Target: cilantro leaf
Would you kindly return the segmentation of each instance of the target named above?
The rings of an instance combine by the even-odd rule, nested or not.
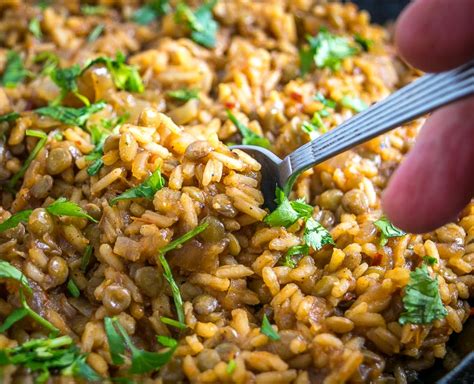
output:
[[[230,359],[228,363],[226,368],[226,372],[228,375],[232,375],[234,372],[236,368],[236,363],[234,359]]]
[[[80,291],[73,279],[69,279],[69,280],[67,284],[67,288],[69,292],[71,295],[72,296],[76,298],[80,296]]]
[[[60,106],[49,106],[40,108],[35,110],[35,112],[42,116],[50,117],[63,123],[69,125],[73,125],[83,127],[86,123],[90,116],[99,111],[103,109],[107,104],[101,101],[81,108],[76,108]]]
[[[197,43],[207,48],[214,48],[216,44],[216,36],[218,28],[218,24],[213,17],[212,11],[218,0],[211,0],[193,11],[183,2],[177,4],[175,18],[178,23],[186,23],[191,31],[191,39]]]
[[[313,218],[309,218],[306,222],[304,233],[305,244],[309,246],[315,250],[319,250],[325,245],[330,244],[335,245],[334,241],[331,235],[327,229],[315,220]]]
[[[314,62],[317,68],[329,68],[334,71],[339,69],[343,59],[357,53],[357,49],[351,46],[349,41],[346,38],[335,35],[331,33],[325,28],[321,28],[317,36],[315,37],[308,36],[307,38],[309,46],[300,51],[300,68],[302,75],[304,75],[309,72]]]
[[[90,261],[93,251],[93,246],[89,244],[90,245],[87,245],[82,258],[81,261],[81,265],[80,267],[83,273],[85,273],[86,272],[89,265]]]
[[[171,8],[169,4],[169,0],[153,0],[143,6],[137,10],[135,12],[132,17],[132,20],[138,24],[142,25],[146,25],[150,23],[157,18],[162,16],[170,12]]]
[[[100,5],[82,5],[81,8],[81,12],[85,15],[103,15],[107,12],[108,8],[106,6]]]
[[[57,328],[47,320],[31,309],[27,302],[22,289],[20,289],[20,301],[22,305],[23,308],[27,311],[28,311],[28,316],[32,318],[34,320],[39,324],[50,331],[51,332],[56,335],[59,334],[59,329]]]
[[[325,107],[333,109],[336,108],[337,103],[336,102],[336,101],[329,99],[326,98],[322,93],[318,92],[314,97],[314,99],[322,103]]]
[[[102,24],[98,24],[91,32],[88,36],[87,38],[87,42],[91,43],[97,40],[103,32],[105,28],[105,25],[101,23]]]
[[[3,324],[0,327],[0,333],[3,333],[9,329],[12,325],[21,320],[28,315],[28,311],[24,308],[18,308],[13,311],[10,314],[5,320]]]
[[[103,381],[103,379],[92,367],[87,364],[86,360],[87,356],[83,354],[79,354],[70,366],[62,369],[61,373],[65,376],[69,376],[80,377],[84,379],[88,382],[94,382]]]
[[[9,88],[14,88],[18,84],[22,82],[30,73],[24,68],[21,56],[18,52],[11,50],[7,52],[6,61],[6,65],[2,76],[0,80],[0,85]]]
[[[365,38],[359,34],[358,33],[354,35],[354,39],[357,44],[359,44],[363,51],[364,51],[368,52],[374,43],[373,40]]]
[[[429,256],[424,256],[423,259],[424,262],[429,265],[432,266],[437,263],[438,263],[438,261],[435,257]]]
[[[319,111],[318,111],[313,114],[311,121],[304,121],[301,125],[301,129],[305,132],[309,134],[311,140],[313,140],[319,136],[320,136],[320,133],[325,133],[329,130],[328,129],[322,119]]]
[[[59,64],[59,58],[55,53],[45,51],[47,52],[42,52],[36,55],[32,60],[36,63],[44,62],[43,67],[40,73],[40,75],[50,75],[55,69]]]
[[[183,302],[179,288],[173,277],[171,269],[165,257],[165,254],[170,251],[179,247],[183,244],[188,241],[202,232],[207,228],[209,224],[205,222],[199,225],[192,230],[188,232],[176,239],[172,241],[164,247],[159,250],[158,254],[158,258],[163,268],[163,274],[165,278],[169,284],[172,292],[178,318],[179,323],[185,326],[185,319],[184,315]]]
[[[173,348],[175,348],[178,344],[176,340],[170,337],[165,336],[161,335],[157,335],[157,341],[162,345],[166,347]]]
[[[45,208],[49,213],[56,216],[68,216],[75,217],[86,218],[90,220],[95,223],[99,222],[91,216],[86,213],[80,206],[73,202],[69,201],[65,197],[60,197],[55,201]]]
[[[50,77],[56,85],[60,88],[61,92],[59,97],[54,100],[51,104],[53,105],[57,105],[70,93],[74,94],[80,100],[87,106],[91,105],[90,104],[89,100],[78,92],[77,78],[81,75],[81,70],[80,66],[76,64],[71,67],[67,68],[54,68],[50,73]]]
[[[28,219],[32,212],[32,210],[25,210],[16,213],[6,220],[1,223],[0,224],[0,233],[12,228],[14,228],[20,223],[27,223]]]
[[[19,179],[23,177],[32,162],[46,144],[48,137],[45,132],[34,130],[26,130],[26,135],[28,136],[35,137],[39,138],[39,139],[35,146],[25,161],[20,169],[10,180],[7,184],[8,188],[13,189],[17,183]]]
[[[280,340],[280,336],[277,331],[274,330],[267,317],[265,313],[262,322],[261,331],[262,333],[271,339],[271,340],[276,341]]]
[[[164,179],[161,175],[160,169],[158,169],[154,172],[144,181],[135,187],[129,189],[124,192],[110,201],[110,205],[115,205],[118,201],[123,200],[138,198],[143,198],[152,199],[157,191],[164,187],[165,183]]]
[[[249,145],[254,145],[263,147],[268,149],[271,145],[268,139],[257,134],[251,130],[237,119],[233,113],[230,110],[226,110],[229,119],[240,132],[242,136],[242,144]]]
[[[309,246],[305,244],[301,245],[297,245],[289,248],[285,254],[284,259],[282,263],[283,265],[291,268],[295,268],[299,259],[300,258],[295,258],[295,256],[303,256],[308,255],[309,251]]]
[[[181,101],[188,101],[192,99],[198,99],[199,97],[199,90],[195,89],[177,89],[179,90],[175,90],[169,91],[168,90],[167,95],[174,99]]]
[[[100,170],[104,164],[100,154],[100,153],[95,152],[94,155],[99,156],[93,162],[87,169],[87,172],[89,176],[93,176],[99,173]],[[87,158],[90,159],[89,154]]]
[[[281,189],[277,187],[276,192],[276,200],[278,207],[271,213],[264,218],[264,222],[271,226],[281,226],[288,227],[295,223],[300,218],[306,219],[310,217],[313,211],[313,207],[312,207],[301,200],[292,201],[290,202]]]
[[[162,316],[160,319],[162,323],[166,324],[179,329],[186,329],[187,326],[184,324],[180,322],[170,318]]]
[[[42,34],[41,27],[39,19],[35,18],[29,22],[28,27],[29,31],[32,33],[35,38],[39,40],[42,38]]]
[[[81,74],[94,65],[98,64],[102,64],[106,66],[116,87],[123,90],[140,93],[144,91],[144,86],[139,73],[136,67],[125,64],[126,59],[124,55],[118,52],[115,59],[107,57],[100,57],[92,60],[83,67]]]
[[[0,115],[0,123],[6,122],[10,122],[14,121],[20,117],[20,114],[15,112],[10,112],[12,113],[3,114],[5,115]]]
[[[0,278],[7,279],[12,279],[17,281],[21,284],[23,288],[29,292],[31,292],[31,288],[26,278],[21,271],[16,268],[6,261],[0,260]]]
[[[116,318],[113,320],[108,317],[104,317],[104,326],[109,346],[109,349],[113,364],[118,365],[123,364],[124,360],[123,356],[125,352],[125,344],[121,336],[117,331],[114,326],[113,321],[117,322]]]
[[[374,224],[381,232],[380,245],[383,246],[387,244],[389,238],[403,236],[407,234],[400,229],[396,227],[383,215],[381,218],[374,222]]]
[[[437,279],[430,276],[427,266],[424,264],[410,273],[410,280],[408,284],[405,288],[405,293],[402,299],[404,310],[399,319],[399,324],[427,324],[431,323],[435,320],[444,318],[448,313],[441,300]]]
[[[343,97],[341,101],[341,105],[354,111],[358,113],[361,112],[369,107],[362,99],[355,97],[347,96],[347,95]]]

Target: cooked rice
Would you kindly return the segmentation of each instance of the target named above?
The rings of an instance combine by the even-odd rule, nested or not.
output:
[[[370,24],[369,15],[352,4],[321,1],[260,1],[220,0],[213,12],[220,25],[216,49],[209,50],[190,41],[171,13],[145,27],[127,20],[140,5],[138,1],[98,1],[107,8],[105,16],[83,16],[79,0],[59,1],[43,10],[27,1],[17,0],[0,3],[0,72],[4,69],[8,48],[20,52],[27,67],[39,71],[32,57],[47,50],[59,55],[62,68],[121,51],[137,66],[147,88],[142,94],[118,90],[102,67],[93,67],[78,80],[79,91],[93,102],[103,100],[109,105],[91,117],[88,125],[128,113],[127,122],[104,141],[103,166],[97,175],[89,176],[87,155],[95,148],[88,132],[30,111],[55,99],[59,92],[48,76],[39,76],[13,88],[0,88],[0,113],[22,112],[14,123],[0,123],[0,222],[23,209],[35,209],[28,222],[0,234],[0,257],[23,271],[33,288],[32,308],[77,343],[92,368],[103,377],[119,377],[126,371],[113,367],[102,319],[116,316],[138,346],[151,352],[159,349],[154,334],[173,336],[180,343],[171,361],[156,373],[134,377],[138,382],[169,383],[173,382],[294,383],[404,383],[449,354],[446,344],[452,332],[459,333],[470,314],[468,300],[474,292],[474,202],[468,205],[455,223],[448,224],[431,233],[393,238],[382,248],[374,223],[381,215],[380,196],[395,168],[412,146],[422,121],[411,123],[314,167],[299,178],[290,197],[302,199],[314,206],[313,217],[330,231],[335,243],[300,259],[294,269],[280,264],[288,248],[302,243],[300,223],[288,227],[270,227],[261,221],[269,212],[262,207],[260,164],[242,150],[231,150],[224,144],[242,139],[224,111],[231,108],[240,122],[271,141],[273,151],[281,158],[310,139],[299,125],[325,106],[312,97],[319,91],[338,103],[347,93],[372,104],[419,75],[395,56],[387,29]],[[305,78],[299,77],[298,51],[306,34],[315,35],[322,25],[342,36],[361,34],[375,42],[370,51],[343,60],[341,70],[317,69]],[[429,325],[398,324],[402,308],[401,296],[412,272],[424,256],[435,257],[434,271],[448,316]],[[161,316],[176,318],[172,293],[155,258],[159,249],[211,216],[209,231],[166,255],[184,300],[186,330],[180,331],[159,321]],[[142,181],[159,167],[168,183],[151,200],[133,199],[110,205],[110,199]],[[43,208],[62,195],[85,209],[98,223],[71,217],[42,219]],[[27,318],[0,336],[0,348],[12,347],[31,338],[47,337],[47,331]],[[46,145],[30,165],[15,194],[3,186],[19,170],[38,139],[25,136],[27,128],[43,131],[50,136]],[[3,320],[19,305],[17,285],[7,283],[0,299],[0,315]],[[168,91],[184,88],[197,89],[200,97],[180,104],[166,96]],[[27,382],[28,372],[10,365],[3,370],[2,382]],[[331,129],[354,113],[342,107],[324,119]],[[282,339],[274,342],[259,330],[265,313]],[[28,21],[40,16],[43,40],[34,39],[28,31]],[[101,22],[106,27],[97,41],[86,43],[89,32]],[[80,261],[87,246],[93,246],[93,256],[85,274]],[[66,283],[72,276],[82,295],[77,299],[67,294]],[[82,104],[69,94],[63,104],[79,108]],[[64,156],[62,162],[52,162],[56,155]],[[229,373],[229,361],[236,366]]]

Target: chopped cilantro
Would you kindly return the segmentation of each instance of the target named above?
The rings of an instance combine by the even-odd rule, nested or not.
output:
[[[32,210],[25,210],[15,213],[9,218],[1,223],[0,224],[0,233],[12,228],[14,228],[20,223],[27,223],[28,219],[32,212]]]
[[[97,40],[103,32],[105,28],[105,25],[101,23],[102,24],[98,24],[91,32],[88,36],[87,39],[88,42],[91,43]]]
[[[50,77],[53,81],[60,89],[60,93],[59,97],[54,100],[51,104],[53,106],[57,105],[70,93],[74,94],[78,98],[87,106],[91,105],[90,104],[89,100],[84,96],[80,94],[78,90],[77,79],[81,74],[81,70],[80,66],[76,64],[71,67],[67,68],[56,68],[52,69],[50,73]]]
[[[304,121],[301,125],[301,129],[309,135],[311,140],[313,140],[318,137],[321,133],[325,133],[329,130],[328,129],[322,119],[319,111],[318,111],[313,114],[311,121]]]
[[[199,225],[192,230],[186,233],[180,237],[172,241],[164,247],[159,250],[158,254],[158,258],[164,270],[163,274],[165,278],[169,284],[171,288],[178,318],[179,322],[180,323],[185,326],[185,320],[184,315],[183,302],[179,288],[173,277],[171,269],[165,257],[165,254],[170,251],[179,247],[183,244],[188,241],[202,232],[207,228],[209,224],[205,222]]]
[[[283,265],[291,268],[295,268],[296,267],[300,257],[297,258],[296,256],[303,256],[308,255],[309,251],[309,246],[305,244],[303,245],[299,245],[291,247],[288,249],[284,256],[284,259],[282,263]]]
[[[435,320],[442,319],[447,315],[447,311],[441,300],[437,279],[431,277],[427,266],[424,264],[410,273],[410,280],[405,288],[405,292],[402,299],[404,310],[399,319],[399,324],[427,324],[431,323]]]
[[[332,70],[339,70],[342,60],[357,53],[357,49],[351,46],[349,40],[343,37],[338,36],[331,33],[325,28],[321,28],[317,36],[315,37],[308,36],[307,38],[309,46],[300,51],[300,68],[302,75],[304,75],[309,72],[314,62],[317,68],[329,68]]]
[[[86,355],[81,353],[78,347],[75,346],[71,336],[61,336],[61,337],[42,339],[32,339],[23,343],[22,345],[12,348],[5,348],[0,351],[0,366],[10,365],[9,364],[21,366],[30,371],[37,374],[35,383],[46,383],[49,379],[52,373],[56,373],[59,369],[62,375],[79,377],[89,382],[94,382],[102,379],[85,361]]]
[[[0,278],[5,279],[11,279],[16,281],[19,282],[26,291],[31,292],[31,287],[30,287],[26,278],[21,271],[16,268],[6,261],[0,260]]]
[[[179,90],[175,90],[169,91],[168,90],[167,95],[174,99],[181,101],[187,101],[193,99],[198,99],[199,97],[199,90],[195,89],[177,89]]]
[[[162,323],[166,324],[179,329],[186,329],[186,325],[185,324],[170,318],[162,316],[160,319]]]
[[[144,86],[139,73],[136,67],[125,64],[126,59],[124,55],[118,52],[115,59],[107,57],[100,57],[92,60],[86,64],[82,70],[81,74],[94,65],[101,64],[106,66],[113,80],[116,87],[123,90],[140,93],[144,91]]]
[[[20,83],[29,75],[29,71],[24,68],[21,56],[18,52],[11,50],[7,52],[6,61],[6,65],[2,76],[0,80],[0,85],[9,88],[13,88]]]
[[[40,75],[49,75],[56,69],[59,64],[59,57],[55,54],[53,52],[49,52],[45,51],[38,54],[32,59],[36,63],[43,63],[43,67],[40,73]]]
[[[156,19],[170,12],[171,8],[169,4],[169,0],[153,0],[136,10],[131,19],[137,24],[146,25],[150,23]]]
[[[73,279],[69,279],[69,280],[67,284],[67,288],[69,292],[71,295],[72,296],[76,298],[80,296],[80,291]]]
[[[157,191],[165,186],[165,181],[161,174],[160,169],[158,169],[150,175],[147,179],[135,187],[129,189],[124,192],[110,201],[110,205],[115,205],[118,201],[136,198],[143,198],[152,199]]]
[[[236,363],[234,359],[230,359],[228,363],[226,368],[226,372],[228,375],[232,375],[234,372],[236,368]]]
[[[368,52],[374,43],[373,40],[365,38],[359,34],[355,34],[354,37],[355,42],[363,49],[361,50]]]
[[[65,197],[60,197],[55,201],[45,208],[51,214],[57,216],[68,216],[73,217],[86,218],[92,222],[97,223],[96,219],[86,213],[80,206],[73,202],[69,201]]]
[[[265,313],[262,322],[261,331],[262,333],[271,339],[271,340],[276,341],[280,340],[280,336],[277,331],[274,330],[267,317]]]
[[[177,4],[175,18],[178,23],[186,23],[191,31],[191,39],[197,43],[207,48],[214,48],[216,44],[216,36],[218,28],[218,24],[213,17],[212,11],[218,0],[211,0],[193,11],[183,1]]]
[[[344,107],[351,109],[356,112],[358,113],[368,108],[368,106],[362,99],[355,97],[347,96],[347,95],[342,98],[341,103]]]
[[[81,11],[84,15],[88,15],[90,16],[95,15],[99,15],[101,16],[107,13],[108,8],[106,6],[100,5],[82,5],[81,7]]]
[[[336,101],[329,99],[326,98],[322,93],[318,92],[314,97],[314,99],[322,103],[325,107],[333,109],[336,108],[337,103],[336,102]]]
[[[81,261],[81,265],[80,267],[83,273],[85,273],[90,263],[91,257],[93,252],[93,248],[91,244],[87,245],[82,258]]]
[[[137,348],[133,343],[126,331],[116,318],[112,318],[105,317],[104,323],[110,351],[113,363],[117,365],[123,364],[125,352],[127,348],[131,354],[131,366],[128,372],[131,374],[143,374],[149,372],[158,370],[168,362],[171,358],[178,345],[177,341],[171,338],[163,336],[158,336],[157,340],[169,350],[163,352],[150,352]]]
[[[240,132],[242,136],[242,144],[249,145],[253,145],[260,146],[266,148],[270,148],[270,143],[268,139],[257,134],[251,130],[237,119],[233,113],[229,110],[227,110],[227,114],[229,119]]]
[[[380,245],[383,246],[387,244],[389,238],[403,236],[407,234],[400,229],[396,227],[383,215],[381,218],[374,222],[374,224],[381,232]]]
[[[29,167],[31,163],[36,157],[45,145],[47,141],[48,137],[45,132],[34,130],[26,130],[26,135],[28,136],[35,137],[39,138],[39,139],[35,146],[25,161],[20,169],[10,180],[7,184],[9,189],[14,189],[19,179],[22,178],[26,171]]]
[[[29,313],[27,309],[23,308],[18,308],[13,311],[10,314],[5,320],[3,324],[0,327],[0,333],[4,333],[6,331],[13,325],[17,322],[28,316]]]
[[[14,121],[20,117],[20,114],[19,114],[15,112],[10,112],[12,113],[3,114],[5,115],[0,115],[0,123],[6,122],[10,122]]]
[[[50,117],[61,122],[65,124],[78,126],[83,127],[86,123],[90,116],[97,112],[101,110],[106,106],[105,102],[101,101],[81,108],[76,108],[60,106],[50,106],[39,108],[34,111],[42,116]]]
[[[424,262],[429,265],[432,266],[438,262],[437,258],[430,256],[424,256],[423,259]]]
[[[331,235],[327,229],[311,217],[306,222],[304,233],[305,244],[316,250],[320,250],[324,245],[330,244],[335,245],[334,241]]]
[[[295,223],[300,218],[306,219],[310,218],[314,208],[300,200],[291,201],[286,197],[283,191],[279,187],[276,190],[276,200],[278,207],[271,213],[265,217],[264,222],[271,226],[281,226],[288,227]]]
[[[41,27],[39,19],[35,18],[29,22],[28,28],[35,38],[39,40],[42,38],[42,34]]]

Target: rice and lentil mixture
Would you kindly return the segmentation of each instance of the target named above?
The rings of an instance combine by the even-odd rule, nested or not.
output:
[[[425,235],[404,234],[381,216],[380,195],[394,170],[412,146],[422,121],[406,125],[306,171],[298,180],[288,200],[281,198],[287,210],[270,220],[260,190],[260,164],[242,151],[229,149],[230,144],[243,142],[267,145],[281,157],[420,75],[396,57],[387,29],[370,24],[369,15],[352,4],[305,0],[190,2],[103,0],[98,3],[8,0],[0,2],[0,72],[2,76],[0,92],[0,318],[0,363],[3,383],[116,381],[154,383],[407,383],[416,380],[417,372],[429,368],[440,358],[449,370],[460,358],[445,345],[453,331],[459,334],[470,313],[468,301],[474,290],[474,204],[467,206],[457,221]]]

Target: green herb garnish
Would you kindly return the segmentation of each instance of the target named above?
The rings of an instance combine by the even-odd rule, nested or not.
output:
[[[374,224],[381,232],[380,245],[384,247],[387,243],[389,238],[398,237],[406,235],[406,233],[400,229],[396,227],[383,215],[381,218],[374,222]]]
[[[73,279],[69,279],[68,283],[67,284],[67,288],[70,294],[75,298],[79,297],[80,295],[80,291]]]
[[[127,348],[131,354],[131,366],[129,370],[129,374],[142,374],[160,369],[163,366],[170,360],[178,345],[177,341],[171,338],[163,336],[158,336],[157,339],[160,343],[170,349],[164,352],[150,352],[137,348],[133,343],[126,331],[115,317],[111,319],[107,317],[104,320],[105,328],[112,360],[115,365],[123,364],[125,352]]]
[[[300,68],[302,75],[304,75],[309,72],[313,64],[318,68],[329,68],[332,70],[337,70],[340,68],[342,60],[347,57],[352,56],[357,53],[357,49],[351,46],[349,40],[343,37],[338,36],[331,33],[325,28],[321,28],[317,36],[313,37],[307,36],[309,46],[300,51]]]
[[[192,99],[198,99],[199,97],[199,90],[195,89],[177,89],[179,90],[175,90],[169,91],[168,90],[167,95],[174,99],[181,101],[188,101]]]
[[[368,108],[368,106],[362,99],[355,97],[347,96],[347,95],[343,97],[341,101],[341,105],[354,111],[358,113]]]
[[[179,329],[186,329],[186,325],[185,324],[170,318],[162,316],[160,319],[162,323],[166,324]]]
[[[213,17],[212,10],[217,3],[217,0],[211,0],[198,8],[194,11],[183,2],[177,4],[175,18],[178,23],[186,23],[191,31],[191,39],[202,46],[209,48],[214,48],[216,44],[216,36],[218,28],[218,24]]]
[[[438,261],[435,257],[429,256],[424,256],[423,259],[424,262],[429,265],[432,266],[437,263],[438,263]]]
[[[33,339],[25,342],[21,345],[13,348],[7,348],[0,351],[0,365],[3,366],[11,364],[21,366],[34,373],[37,373],[35,383],[46,383],[49,379],[52,373],[59,371],[65,376],[74,376],[83,378],[89,382],[93,382],[103,380],[85,361],[86,355],[81,353],[79,349],[75,346],[71,337],[67,336],[60,336],[62,337],[43,339]]]
[[[169,0],[153,0],[136,10],[131,19],[136,23],[142,25],[146,25],[150,23],[156,19],[170,12],[171,8],[169,4]]]
[[[320,250],[323,246],[328,244],[335,245],[334,241],[331,235],[327,229],[311,217],[306,222],[304,233],[304,238],[305,244],[316,250]]]
[[[68,125],[72,125],[76,126],[83,127],[91,115],[103,109],[107,104],[101,101],[90,105],[80,108],[65,107],[57,105],[58,106],[49,106],[40,108],[35,110],[35,112],[42,116],[50,117],[63,123]]]
[[[271,145],[268,139],[257,134],[251,130],[237,119],[233,113],[229,110],[227,110],[227,114],[229,119],[240,132],[242,136],[242,144],[249,145],[254,145],[263,147],[268,149]]]
[[[13,88],[20,83],[29,75],[29,71],[24,68],[22,60],[20,54],[15,51],[11,50],[7,52],[6,61],[6,65],[2,76],[0,80],[0,85],[9,88]]]
[[[283,265],[291,268],[295,268],[296,267],[298,262],[301,257],[309,254],[309,246],[305,244],[301,245],[297,245],[289,248],[285,254],[284,259],[282,263]],[[297,258],[296,256],[301,256]]]
[[[0,233],[12,228],[14,228],[20,223],[27,223],[28,219],[32,212],[32,210],[24,210],[12,215],[12,216],[0,224]]]
[[[137,198],[141,198],[152,199],[157,191],[165,186],[165,181],[161,174],[160,169],[158,169],[150,175],[147,179],[135,187],[127,190],[118,196],[112,199],[109,204],[113,205],[119,202],[117,201]]]
[[[427,324],[431,323],[435,320],[442,319],[447,315],[447,311],[441,300],[437,279],[431,277],[427,266],[424,264],[410,273],[410,280],[405,289],[405,293],[402,299],[404,310],[399,319],[399,324]]]
[[[59,64],[59,58],[55,53],[51,52],[41,52],[34,57],[33,60],[36,63],[43,63],[43,67],[40,73],[40,75],[49,75],[56,69]]]
[[[88,42],[91,43],[97,40],[103,32],[105,28],[105,25],[103,24],[98,24],[91,32],[88,36],[87,39]]]
[[[20,283],[25,290],[30,293],[32,292],[27,280],[23,273],[6,261],[0,260],[0,278],[5,279],[12,279]]]
[[[100,57],[92,60],[83,67],[81,74],[92,66],[97,64],[101,64],[106,66],[116,87],[123,90],[140,93],[144,91],[144,86],[139,73],[136,67],[125,64],[126,58],[123,54],[124,53],[118,52],[115,59],[107,57]]]
[[[337,103],[336,102],[336,101],[329,99],[326,98],[322,93],[318,92],[314,97],[314,99],[322,103],[325,107],[333,109],[336,108]]]
[[[202,232],[207,228],[209,224],[205,222],[199,225],[192,230],[188,232],[176,239],[172,241],[164,247],[159,250],[158,254],[158,258],[163,268],[163,274],[165,278],[169,284],[171,288],[178,318],[179,323],[186,328],[185,321],[183,305],[183,302],[179,288],[173,277],[171,269],[165,257],[165,254],[170,251],[180,247],[185,243]]]
[[[1,327],[0,328],[0,333],[4,333],[6,331],[13,325],[17,322],[28,316],[29,313],[27,309],[23,308],[18,308],[13,311],[10,314],[5,320]]]
[[[83,273],[85,273],[90,263],[91,258],[93,251],[93,246],[89,244],[90,245],[87,245],[82,258],[81,261],[81,265],[80,267]]]
[[[60,197],[55,201],[45,208],[49,213],[56,216],[68,216],[73,217],[86,218],[92,222],[97,223],[98,221],[91,216],[86,213],[80,206],[73,202],[69,201],[65,197]]]
[[[81,70],[80,66],[76,64],[71,67],[67,68],[56,68],[52,69],[50,73],[50,77],[53,81],[60,89],[60,95],[50,104],[54,106],[59,105],[64,98],[70,93],[74,95],[83,102],[86,106],[90,106],[89,100],[84,96],[79,93],[77,82],[77,78],[81,75]]]
[[[29,22],[28,28],[35,38],[39,40],[42,38],[42,34],[41,27],[39,19],[35,18]]]
[[[47,141],[48,137],[45,132],[34,130],[26,130],[26,135],[31,137],[35,137],[39,138],[37,143],[25,161],[20,169],[10,180],[7,184],[8,189],[14,189],[19,179],[23,177],[26,171],[29,167],[31,163],[36,157],[45,145]]]
[[[374,43],[373,40],[362,37],[360,34],[355,34],[354,37],[355,42],[363,49],[361,50],[368,52]]]
[[[12,113],[3,114],[5,115],[0,115],[0,123],[6,122],[10,122],[14,121],[20,117],[20,114],[15,112],[10,112]]]
[[[236,363],[234,359],[230,359],[228,363],[226,368],[226,372],[228,375],[232,375],[234,372],[236,368]]]
[[[307,219],[311,217],[314,208],[300,200],[291,201],[286,197],[283,191],[279,187],[276,190],[276,198],[275,200],[278,206],[274,211],[265,217],[264,222],[271,226],[281,226],[288,227],[295,223],[298,219]]]
[[[267,317],[265,313],[262,322],[261,331],[262,333],[271,339],[271,340],[276,341],[280,340],[280,336],[277,331],[274,330]]]
[[[88,16],[95,15],[103,15],[107,12],[108,8],[106,6],[100,5],[82,5],[81,8],[81,12],[85,15],[90,15]]]
[[[321,117],[321,113],[318,111],[313,114],[311,121],[304,121],[301,125],[301,129],[310,136],[310,139],[313,140],[319,136],[323,133],[327,133],[328,129],[323,121]]]

